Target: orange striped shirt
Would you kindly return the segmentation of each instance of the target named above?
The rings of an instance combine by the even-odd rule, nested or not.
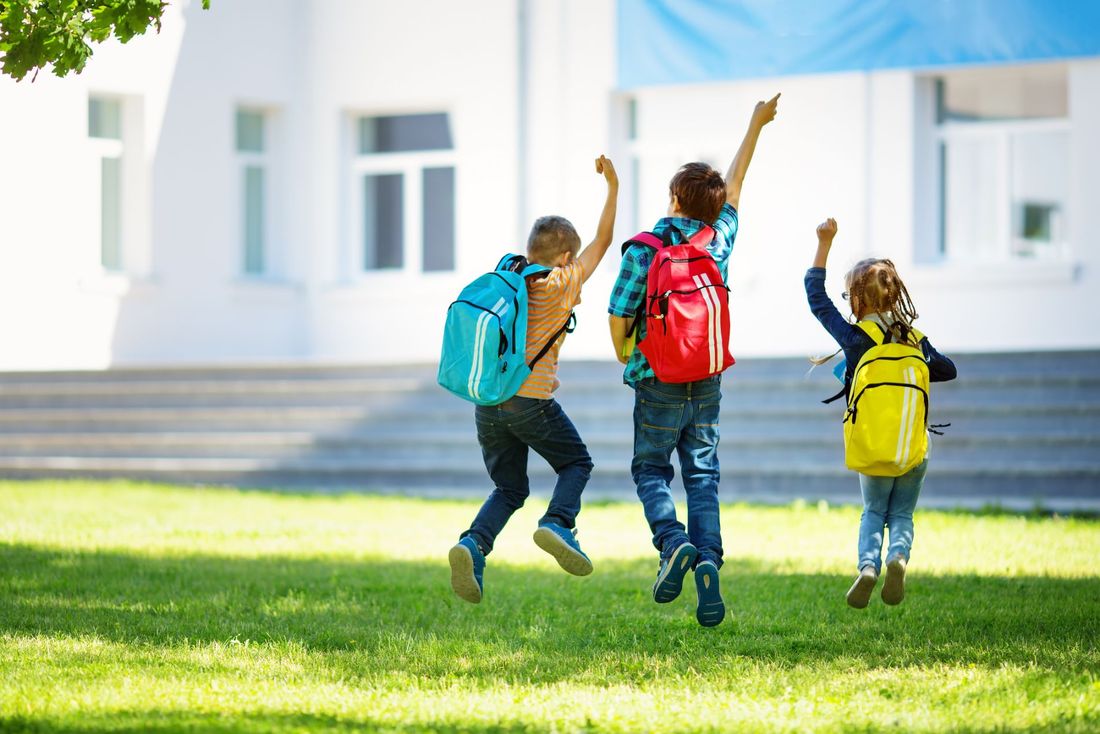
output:
[[[528,281],[528,318],[526,348],[526,355],[528,362],[534,358],[554,333],[564,325],[574,307],[580,302],[580,298],[583,273],[579,262],[575,260],[568,265],[553,269],[547,277]],[[535,366],[531,374],[516,393],[522,397],[548,399],[552,397],[553,386],[557,373],[559,351],[566,335],[563,333],[551,348]]]

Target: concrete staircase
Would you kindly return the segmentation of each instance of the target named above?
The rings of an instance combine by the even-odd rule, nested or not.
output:
[[[349,490],[431,496],[483,497],[489,488],[473,430],[472,407],[435,386],[434,365],[382,367],[277,367],[166,369],[117,369],[98,372],[0,373],[0,476],[12,478],[69,477],[127,477],[176,482],[337,491]],[[976,507],[991,504],[1017,509],[1100,510],[1100,352],[958,356],[959,381],[933,386],[933,422],[952,422],[945,436],[936,438],[921,505]],[[745,360],[725,374],[721,450],[723,499],[784,503],[799,498],[858,503],[858,484],[842,465],[840,406],[819,404],[839,386],[826,367],[807,377],[805,360]],[[616,363],[563,363],[559,399],[589,445],[597,467],[586,494],[588,498],[633,498],[630,475],[632,391],[623,386]],[[554,475],[543,462],[533,455],[530,470],[534,492],[547,495]]]

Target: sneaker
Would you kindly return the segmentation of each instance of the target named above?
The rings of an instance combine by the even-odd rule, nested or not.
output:
[[[854,608],[861,609],[867,607],[873,589],[877,582],[877,573],[873,565],[869,565],[862,568],[855,581],[847,593],[846,598],[848,605]]]
[[[699,563],[695,570],[695,579],[698,597],[696,616],[699,624],[705,627],[715,626],[723,621],[725,614],[725,606],[719,590],[719,581],[718,568],[713,561],[706,560]]]
[[[472,603],[478,603],[482,600],[483,587],[482,578],[485,565],[485,558],[477,543],[470,536],[463,538],[454,546],[450,549],[448,557],[451,569],[451,584],[454,591],[459,598]]]
[[[673,550],[668,558],[663,558],[653,588],[653,598],[656,603],[669,603],[678,597],[682,589],[683,578],[689,569],[693,566],[698,555],[696,547],[689,542],[684,542]]]
[[[886,563],[886,574],[881,596],[884,603],[891,605],[896,605],[902,602],[905,592],[905,573],[907,564],[904,558],[899,555]]]
[[[585,576],[591,574],[593,570],[593,566],[589,558],[581,549],[576,537],[576,531],[567,529],[555,523],[546,522],[541,524],[534,533],[533,540],[539,547],[555,558],[561,568],[571,574],[578,576]]]

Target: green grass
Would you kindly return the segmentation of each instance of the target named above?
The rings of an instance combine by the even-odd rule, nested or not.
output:
[[[846,608],[858,517],[857,508],[724,506],[725,565],[721,576],[730,613],[723,625],[709,631],[695,624],[693,588],[672,604],[657,606],[647,594],[657,566],[639,505],[601,504],[587,507],[579,518],[580,538],[597,569],[589,578],[568,577],[529,540],[543,503],[532,499],[505,530],[486,570],[485,600],[475,607],[451,594],[445,552],[476,512],[476,503],[419,501],[394,498],[308,496],[111,483],[0,483],[0,731],[359,731],[535,732],[618,731],[1100,731],[1100,521],[918,511],[908,597],[901,607],[885,607],[877,597],[863,612]]]

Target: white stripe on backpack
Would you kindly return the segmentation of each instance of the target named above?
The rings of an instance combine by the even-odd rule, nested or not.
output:
[[[709,368],[712,373],[715,371],[716,359],[716,340],[714,331],[715,311],[715,305],[711,299],[710,288],[705,287],[707,280],[705,275],[695,275],[692,282],[699,288],[707,308],[708,316],[707,332],[708,346]]]
[[[712,306],[711,311],[711,330],[714,353],[714,366],[712,370],[716,372],[724,369],[724,350],[721,344],[721,313],[718,290],[711,285],[708,274],[702,274],[701,277],[704,284]]]
[[[483,312],[478,320],[475,337],[474,354],[468,385],[468,393],[475,398],[480,399],[479,387],[484,367],[484,343],[487,337],[488,327],[494,313],[499,315],[504,312],[499,309],[506,303],[503,297],[492,308],[493,313]]]

